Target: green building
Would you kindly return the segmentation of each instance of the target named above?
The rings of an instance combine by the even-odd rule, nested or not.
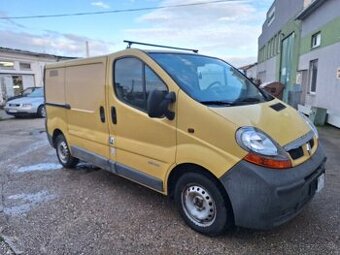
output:
[[[275,0],[268,11],[266,20],[263,25],[261,34],[258,41],[259,48],[258,55],[257,77],[263,82],[279,81],[285,85],[284,94],[284,100],[292,105],[296,107],[300,104],[299,109],[307,114],[312,107],[327,108],[328,118],[328,122],[333,125],[340,127],[340,0]]]

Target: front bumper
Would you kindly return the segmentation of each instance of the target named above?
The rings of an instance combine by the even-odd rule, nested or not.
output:
[[[257,229],[269,229],[280,225],[288,221],[297,215],[302,209],[315,195],[317,178],[325,171],[325,166],[326,157],[320,144],[313,156],[308,160],[300,165],[289,169],[281,170],[274,170],[255,165],[245,161],[241,161],[225,174],[220,179],[229,196],[234,213],[235,225],[242,227]]]
[[[37,114],[37,108],[35,107],[5,107],[5,112],[9,115],[28,115]]]

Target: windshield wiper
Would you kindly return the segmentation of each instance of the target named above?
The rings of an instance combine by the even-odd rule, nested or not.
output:
[[[216,105],[231,106],[232,104],[233,103],[226,101],[219,101],[215,100],[217,101],[203,101],[199,102],[205,105]]]
[[[248,98],[243,98],[233,101],[235,102],[233,102],[229,104],[233,106],[238,105],[242,105],[254,103],[258,103],[262,101],[261,99],[253,97],[246,97]]]

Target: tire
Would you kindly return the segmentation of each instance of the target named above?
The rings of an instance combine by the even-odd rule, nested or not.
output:
[[[180,177],[177,182],[175,188],[175,202],[184,221],[194,230],[208,236],[216,236],[223,233],[234,224],[233,215],[231,206],[228,199],[219,188],[216,180],[202,174],[191,172],[193,173],[187,173]]]
[[[45,118],[46,116],[46,112],[45,107],[44,105],[40,105],[38,108],[37,112],[37,116],[41,118]]]
[[[59,161],[62,166],[66,168],[73,168],[78,164],[79,160],[71,155],[68,145],[64,136],[62,135],[58,135],[55,141],[56,149],[56,153]]]

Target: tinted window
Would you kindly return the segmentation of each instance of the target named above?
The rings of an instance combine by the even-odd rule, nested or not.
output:
[[[167,91],[167,87],[153,71],[141,61],[135,58],[131,58],[118,59],[115,63],[115,91],[118,98],[124,102],[141,110],[146,111],[146,104],[149,93],[153,90]]]

